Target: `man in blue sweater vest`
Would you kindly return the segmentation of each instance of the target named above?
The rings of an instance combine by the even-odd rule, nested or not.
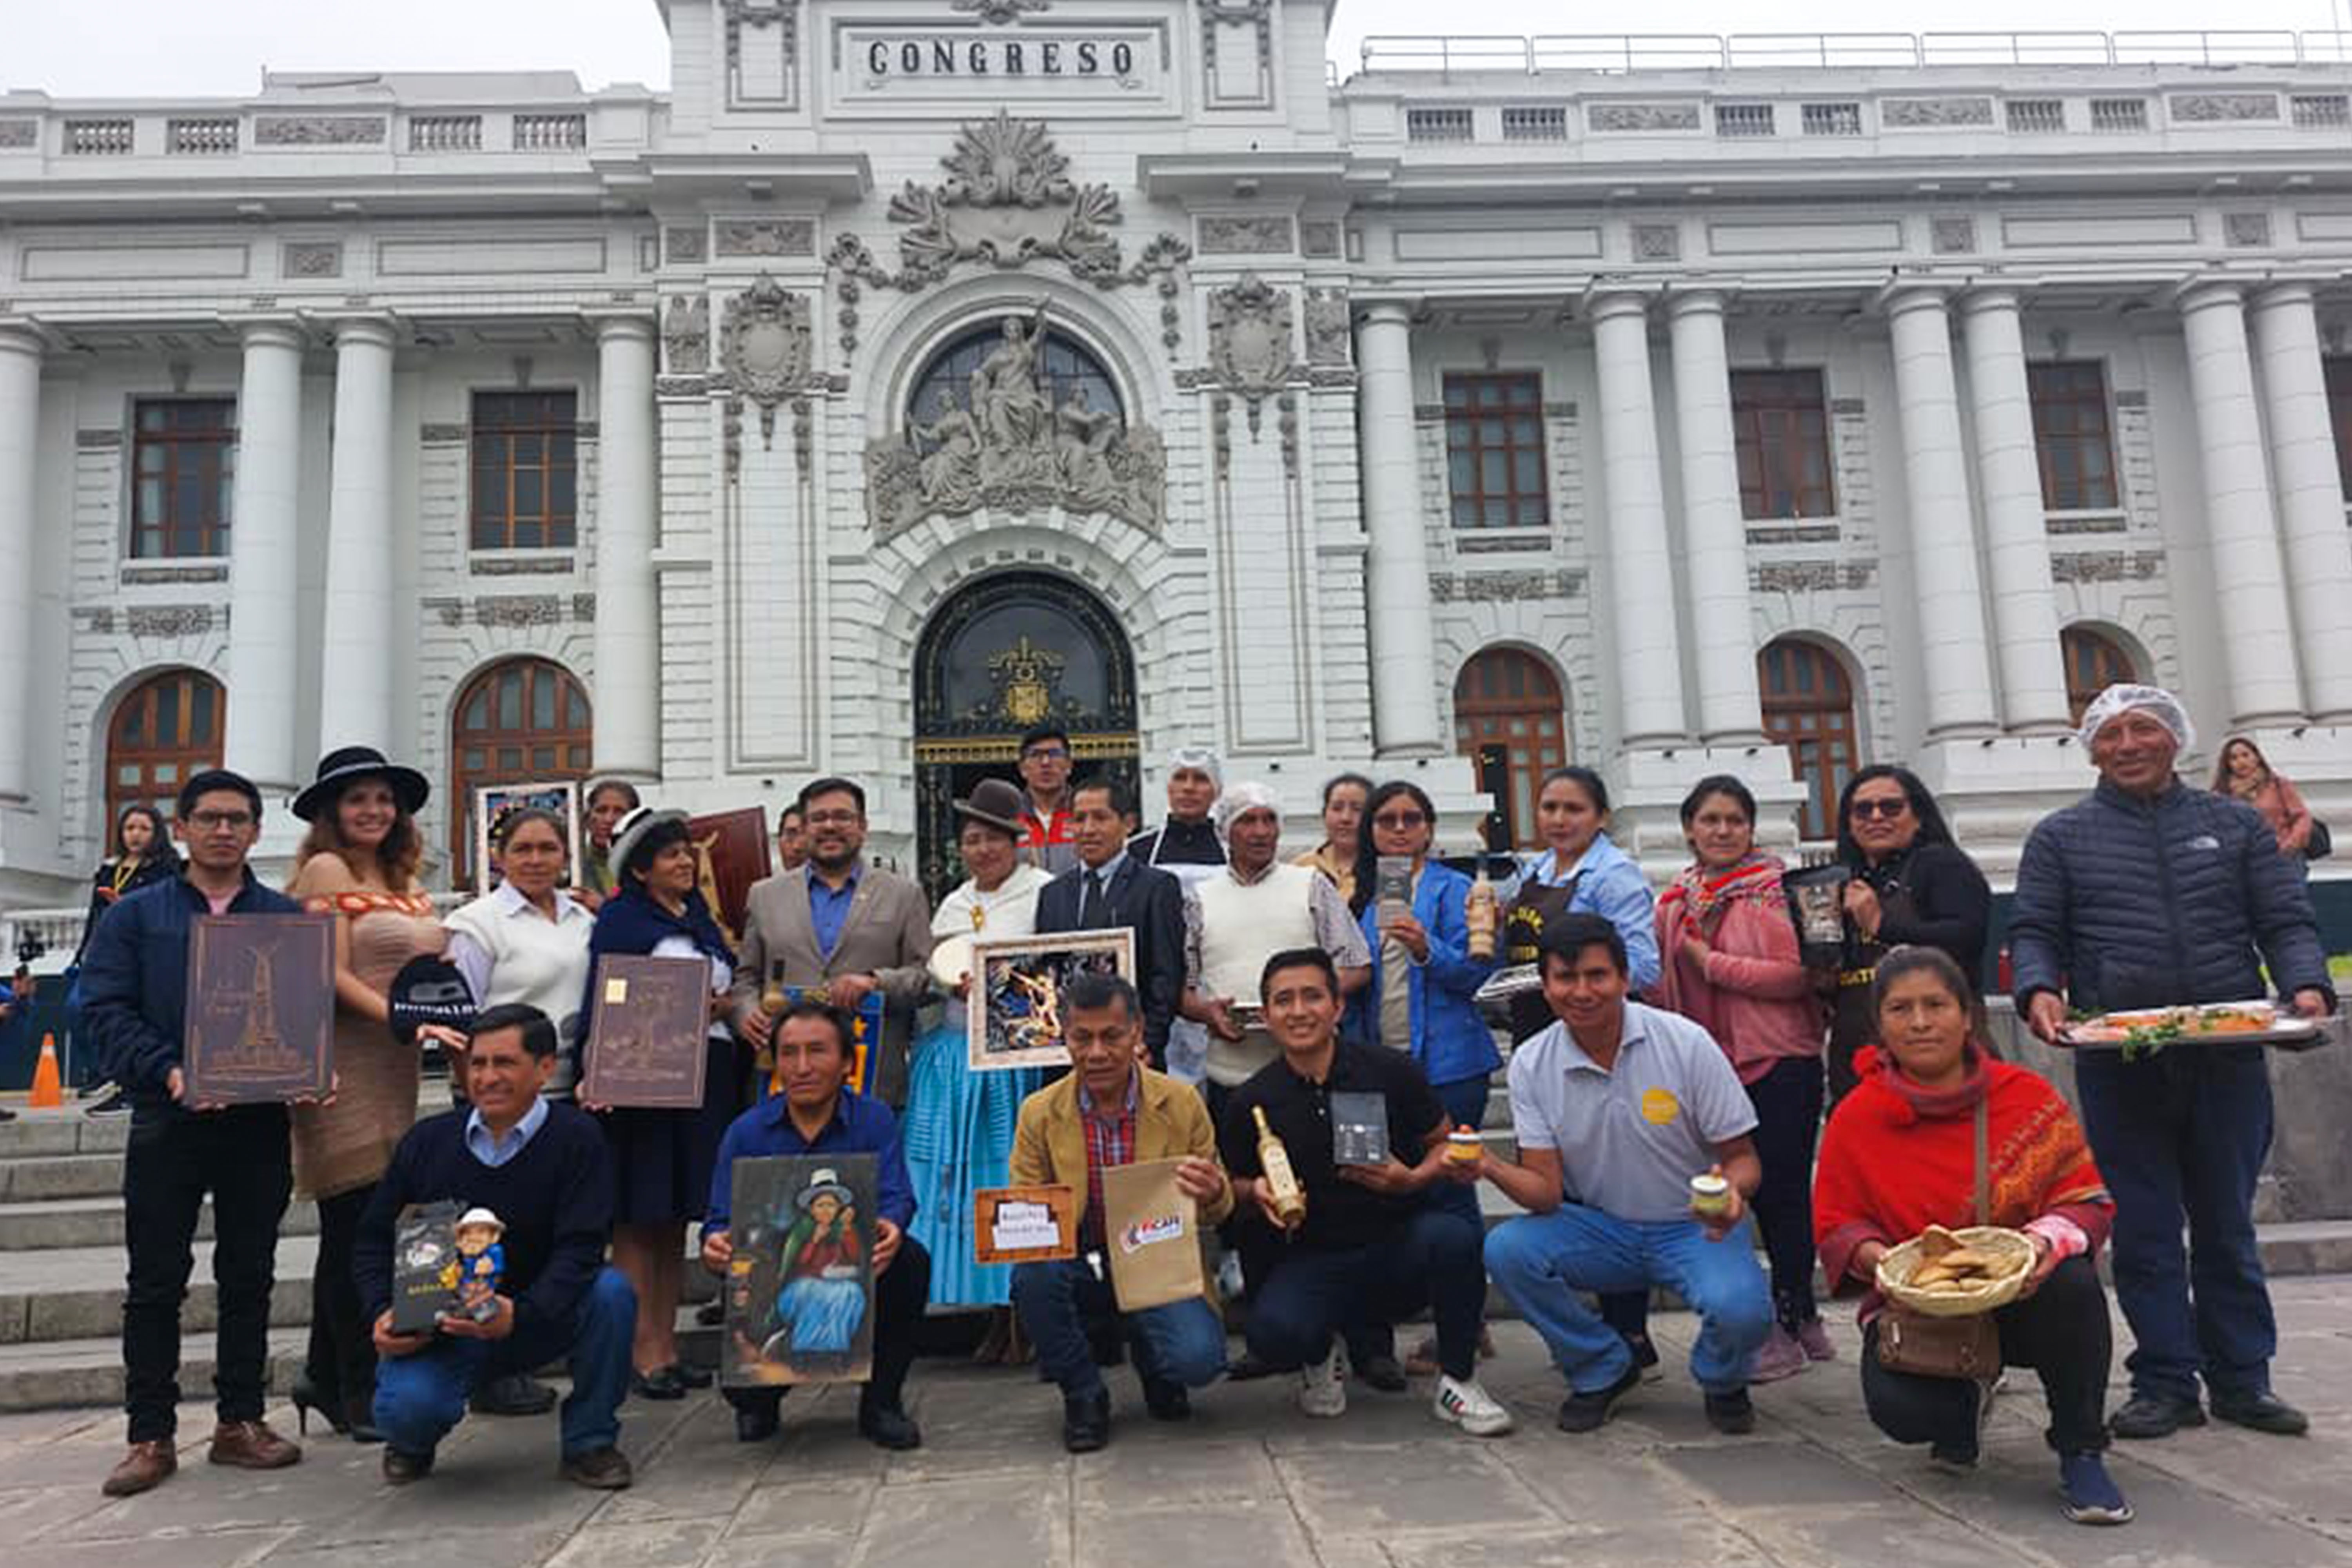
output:
[[[437,1442],[464,1417],[469,1394],[479,1383],[564,1358],[572,1387],[561,1409],[562,1475],[584,1487],[613,1490],[631,1485],[632,1467],[617,1447],[617,1409],[627,1389],[636,1301],[625,1278],[604,1262],[613,1211],[613,1179],[603,1132],[574,1106],[541,1098],[557,1063],[558,1038],[552,1023],[535,1006],[509,1005],[488,1009],[477,1019],[463,1065],[470,1106],[421,1121],[404,1137],[362,1218],[352,1268],[361,1297],[374,1318],[373,1340],[381,1355],[373,1415],[386,1440],[383,1473],[394,1485],[418,1480],[431,1471]],[[399,1334],[392,1327],[394,1229],[409,1205],[445,1201],[489,1209],[503,1222],[504,1274],[488,1320],[445,1313],[434,1333]]]

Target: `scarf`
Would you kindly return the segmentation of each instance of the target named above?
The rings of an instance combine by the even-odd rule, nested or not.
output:
[[[1775,857],[1753,849],[1733,867],[1712,870],[1696,863],[1684,868],[1660,900],[1663,906],[1677,900],[1685,917],[1703,931],[1713,931],[1722,912],[1733,901],[1747,900],[1775,905],[1785,903],[1782,863]]]
[[[602,904],[590,934],[588,975],[575,1027],[575,1040],[583,1040],[593,1014],[596,960],[603,954],[647,955],[665,937],[686,936],[704,956],[732,964],[736,957],[712,918],[698,890],[688,893],[683,914],[672,914],[647,893],[640,883],[632,883]]]

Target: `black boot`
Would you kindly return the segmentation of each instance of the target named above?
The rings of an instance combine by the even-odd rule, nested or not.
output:
[[[1110,1400],[1107,1389],[1087,1396],[1074,1397],[1066,1396],[1063,1441],[1066,1451],[1074,1454],[1096,1451],[1107,1446],[1110,1434]]]

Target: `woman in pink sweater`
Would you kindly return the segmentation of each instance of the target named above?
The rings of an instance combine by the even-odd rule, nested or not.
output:
[[[2281,854],[2299,861],[2307,854],[2315,819],[2294,784],[2283,774],[2275,773],[2252,741],[2237,736],[2224,745],[2211,787],[2213,793],[2232,796],[2252,805],[2273,827]]]
[[[1701,1024],[1723,1047],[1748,1094],[1759,1121],[1753,1135],[1763,1167],[1762,1183],[1750,1202],[1770,1261],[1778,1324],[1758,1356],[1751,1378],[1759,1383],[1786,1377],[1834,1356],[1814,1300],[1811,1188],[1813,1149],[1822,1110],[1824,1016],[1803,963],[1782,885],[1782,863],[1754,847],[1756,805],[1752,793],[1736,776],[1716,775],[1699,781],[1681,805],[1681,821],[1696,858],[1659,899],[1656,909],[1663,1005]]]

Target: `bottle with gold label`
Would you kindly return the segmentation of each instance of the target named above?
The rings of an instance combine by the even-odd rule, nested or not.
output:
[[[1262,1176],[1276,1213],[1286,1229],[1295,1229],[1304,1221],[1307,1198],[1290,1162],[1285,1145],[1270,1127],[1263,1107],[1251,1108],[1258,1136],[1257,1146]]]
[[[1467,950],[1469,957],[1481,960],[1492,959],[1496,953],[1499,918],[1499,906],[1496,891],[1488,878],[1482,856],[1473,884],[1466,896],[1465,915],[1467,931]]]

